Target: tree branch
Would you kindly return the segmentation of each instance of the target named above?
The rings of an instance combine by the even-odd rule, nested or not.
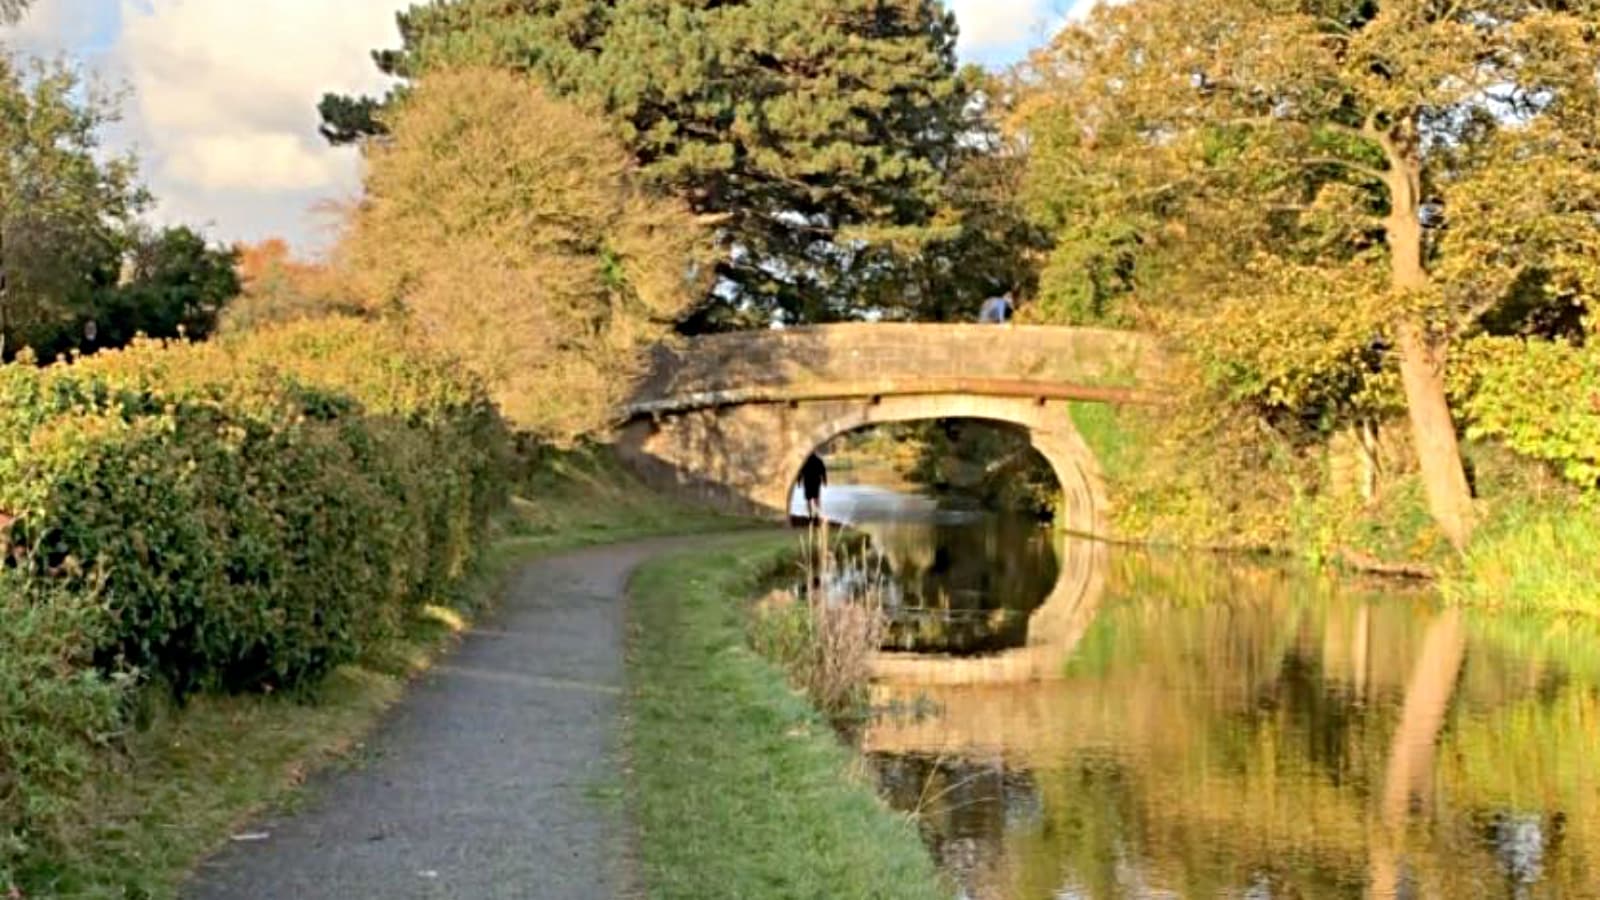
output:
[[[1386,183],[1390,177],[1388,173],[1363,164],[1334,157],[1311,157],[1297,161],[1304,166],[1333,165],[1343,167],[1353,172],[1364,175],[1373,180]]]

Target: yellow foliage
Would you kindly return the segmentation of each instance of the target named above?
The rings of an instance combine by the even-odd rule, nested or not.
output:
[[[430,73],[391,115],[392,138],[371,150],[364,202],[356,212],[343,251],[358,286],[377,308],[402,310],[428,339],[456,354],[487,381],[509,419],[540,438],[563,442],[603,427],[639,372],[644,348],[667,335],[671,323],[697,300],[709,242],[685,206],[639,189],[630,156],[605,123],[518,76],[491,69]]]

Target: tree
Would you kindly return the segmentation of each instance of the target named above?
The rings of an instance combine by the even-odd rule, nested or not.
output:
[[[541,439],[564,441],[604,427],[642,369],[642,355],[694,301],[706,269],[703,233],[684,205],[643,190],[627,152],[605,123],[509,71],[478,68],[430,73],[386,117],[389,139],[370,148],[366,193],[342,250],[361,293],[380,310],[401,310],[427,337],[456,353],[490,383],[509,418]]]
[[[1224,259],[1248,262],[1229,282],[1277,285],[1273,293],[1213,284],[1212,295],[1241,294],[1279,309],[1313,307],[1333,331],[1354,320],[1380,324],[1392,344],[1429,507],[1442,532],[1460,548],[1473,530],[1473,508],[1445,389],[1449,348],[1531,279],[1548,303],[1586,304],[1600,288],[1600,82],[1600,2],[1579,0],[1135,0],[1098,8],[1086,23],[1067,29],[1036,62],[1034,121],[1066,121],[1067,181],[1094,197],[1100,222],[1131,223],[1142,238],[1166,228],[1203,233]]]
[[[100,131],[116,117],[114,100],[83,84],[75,72],[64,64],[37,65],[25,74],[11,57],[0,55],[0,228],[0,358],[8,358],[27,345],[44,350],[62,345],[89,317],[98,296],[118,282],[125,233],[133,216],[147,203],[131,157],[104,158],[99,141]]]
[[[531,74],[550,91],[603,113],[613,122],[649,181],[680,196],[702,220],[717,227],[719,287],[696,327],[718,327],[777,317],[792,321],[838,318],[858,312],[857,294],[897,258],[894,249],[948,233],[931,230],[945,200],[945,182],[969,126],[975,80],[955,64],[955,22],[938,0],[757,0],[662,3],[651,0],[467,0],[418,5],[399,17],[403,48],[375,55],[383,71],[409,81],[443,65],[485,64]],[[337,141],[382,129],[376,100],[325,97],[325,133]]]
[[[1039,258],[1050,249],[1052,235],[1030,219],[1021,199],[1028,158],[1026,144],[1002,132],[999,122],[1011,100],[1009,89],[998,76],[984,74],[977,83],[982,85],[969,116],[968,129],[946,167],[939,209],[928,229],[921,229],[902,242],[889,242],[874,279],[866,279],[858,294],[864,305],[883,310],[888,317],[944,321],[973,321],[984,299],[1010,292],[1031,298],[1037,289]]]
[[[153,338],[176,338],[205,339],[215,331],[224,308],[239,295],[241,284],[235,269],[239,254],[232,249],[213,247],[195,229],[179,226],[156,231],[145,228],[134,229],[125,258],[122,283],[101,293],[93,309],[94,337],[83,342],[83,348],[122,347],[141,334]]]
[[[354,297],[346,275],[331,264],[300,261],[292,258],[289,245],[282,239],[274,238],[236,248],[238,277],[241,285],[239,299],[229,305],[220,324],[224,332],[247,331],[269,324],[332,316],[356,316],[362,311],[361,304]]]

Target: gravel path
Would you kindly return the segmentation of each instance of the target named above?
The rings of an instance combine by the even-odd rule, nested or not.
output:
[[[521,898],[599,900],[624,894],[628,878],[616,751],[624,678],[625,588],[633,569],[654,556],[702,543],[704,538],[679,538],[580,551],[534,562],[514,576],[498,611],[465,637],[463,645],[412,689],[370,741],[361,765],[314,778],[298,811],[250,827],[263,840],[235,843],[202,867],[183,894],[189,900],[295,900],[374,898]]]

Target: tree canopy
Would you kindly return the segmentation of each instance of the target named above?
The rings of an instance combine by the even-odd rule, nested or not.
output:
[[[205,338],[215,327],[220,310],[239,292],[232,251],[210,245],[199,232],[182,226],[157,230],[140,224],[137,216],[150,204],[132,157],[105,153],[100,134],[117,116],[116,98],[83,81],[69,64],[24,63],[0,53],[0,358],[10,359],[26,347],[45,361],[72,350],[89,351],[126,344],[136,336]]]
[[[147,201],[131,157],[102,158],[100,130],[116,117],[113,99],[83,86],[75,71],[64,65],[36,65],[30,71],[8,56],[0,53],[0,256],[0,353],[8,357],[27,345],[42,351],[56,347],[90,318],[98,295],[118,283],[124,234]]]
[[[104,291],[92,311],[94,337],[81,345],[90,348],[124,346],[140,334],[155,338],[187,337],[201,340],[216,332],[223,309],[239,295],[241,286],[237,270],[238,254],[234,249],[214,247],[200,233],[186,226],[159,229],[134,228],[124,257],[122,279],[115,289]]]
[[[1471,530],[1472,509],[1444,384],[1450,346],[1510,306],[1583,308],[1600,288],[1600,4],[1588,0],[1135,0],[1096,8],[1088,21],[1065,30],[1034,62],[1022,122],[1037,136],[1033,208],[1064,237],[1044,287],[1066,310],[1092,311],[1133,294],[1149,310],[1187,314],[1197,341],[1240,394],[1290,411],[1336,396],[1373,398],[1354,410],[1380,405],[1386,372],[1409,416],[1430,506],[1442,530],[1459,546]]]
[[[947,181],[964,154],[961,140],[972,131],[977,74],[958,70],[955,20],[938,0],[757,0],[660,3],[653,0],[442,0],[413,7],[399,17],[403,47],[374,54],[382,70],[409,83],[438,68],[480,63],[529,74],[545,88],[606,116],[639,164],[644,178],[679,195],[702,221],[715,226],[720,251],[713,302],[696,317],[697,328],[756,322],[776,316],[792,321],[837,318],[857,312],[862,293],[883,301],[906,302],[881,290],[883,272],[931,241],[958,237],[962,220],[948,215]],[[374,99],[330,97],[323,99],[324,133],[338,141],[382,131],[382,104]]]
[[[498,69],[476,68],[432,73],[385,115],[390,136],[370,149],[365,200],[356,212],[342,255],[363,295],[380,308],[401,310],[431,339],[451,350],[487,379],[508,417],[542,439],[564,441],[602,427],[639,372],[644,350],[662,337],[701,292],[697,282],[707,270],[704,233],[682,202],[656,196],[640,185],[634,163],[606,124],[517,74]]]

